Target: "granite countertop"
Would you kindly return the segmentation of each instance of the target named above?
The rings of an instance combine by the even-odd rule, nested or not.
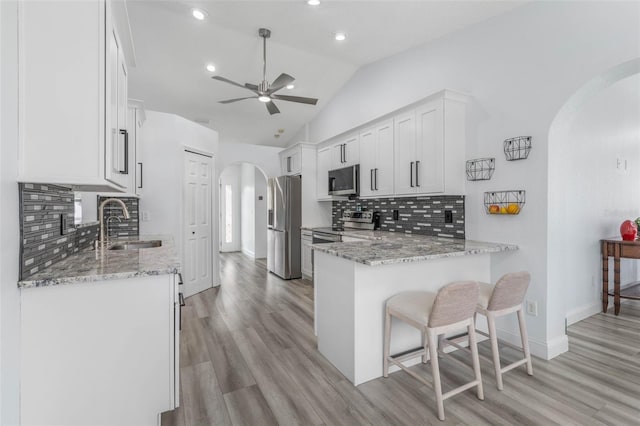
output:
[[[328,233],[367,240],[381,240],[386,236],[391,233],[387,231],[369,230],[363,230],[347,228],[342,230],[335,230],[330,227],[301,227],[301,230],[316,231],[326,232]]]
[[[449,257],[500,252],[518,250],[518,245],[436,237],[396,233],[384,231],[363,231],[382,239],[377,241],[366,240],[354,242],[315,244],[311,246],[315,250],[363,264],[373,266],[420,261]]]
[[[128,250],[104,250],[100,248],[96,250],[90,247],[72,255],[23,281],[18,282],[19,288],[26,288],[109,280],[178,273],[180,269],[180,264],[175,246],[172,237],[165,235],[142,235],[109,240],[110,245],[128,241],[149,240],[162,240],[162,247]]]

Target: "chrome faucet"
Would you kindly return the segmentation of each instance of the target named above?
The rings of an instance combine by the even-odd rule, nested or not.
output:
[[[99,243],[104,244],[109,236],[105,236],[104,227],[104,206],[110,202],[114,202],[120,205],[123,211],[123,215],[125,219],[129,219],[130,217],[128,210],[125,204],[122,200],[115,198],[110,198],[105,200],[100,204],[99,209],[98,215],[99,215],[100,228]]]

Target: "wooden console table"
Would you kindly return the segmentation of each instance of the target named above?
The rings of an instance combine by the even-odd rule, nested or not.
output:
[[[602,300],[603,312],[607,313],[608,303],[608,297],[613,295],[614,301],[615,315],[618,315],[620,310],[620,299],[623,298],[640,300],[640,282],[631,284],[621,291],[620,276],[620,258],[640,259],[640,241],[624,241],[620,239],[603,239],[601,242],[602,264]],[[609,257],[613,257],[614,261],[614,289],[613,293],[609,292]]]

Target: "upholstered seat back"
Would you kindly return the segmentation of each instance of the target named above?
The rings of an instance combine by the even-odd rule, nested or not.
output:
[[[513,307],[522,304],[530,282],[530,273],[525,271],[508,273],[499,279],[494,288],[489,301],[487,309],[491,311],[496,311]]]
[[[456,323],[473,317],[479,297],[479,284],[475,281],[462,281],[449,284],[441,288],[438,292],[432,307],[428,325],[430,327],[438,327]]]

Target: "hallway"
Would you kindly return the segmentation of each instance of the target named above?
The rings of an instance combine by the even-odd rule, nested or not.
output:
[[[354,387],[317,351],[313,327],[313,285],[307,280],[284,281],[266,271],[263,260],[254,261],[239,253],[221,253],[222,285],[186,299],[183,315],[181,346],[181,408],[162,415],[163,426],[178,425],[355,424],[545,424],[637,424],[640,414],[638,399],[640,391],[640,303],[624,303],[620,317],[600,314],[569,327],[570,351],[549,362],[534,358],[534,377],[527,376],[523,368],[504,375],[505,391],[497,392],[491,364],[481,361],[486,401],[477,400],[474,392],[466,392],[447,401],[445,407],[447,418],[445,422],[437,420],[433,392],[402,372]],[[468,378],[472,372],[460,368],[454,361],[444,358],[440,361],[445,390]],[[501,351],[504,361],[513,360],[519,353],[504,346]],[[489,344],[479,344],[481,356],[490,357]],[[429,366],[415,366],[429,376]],[[456,354],[463,360],[467,354]]]

